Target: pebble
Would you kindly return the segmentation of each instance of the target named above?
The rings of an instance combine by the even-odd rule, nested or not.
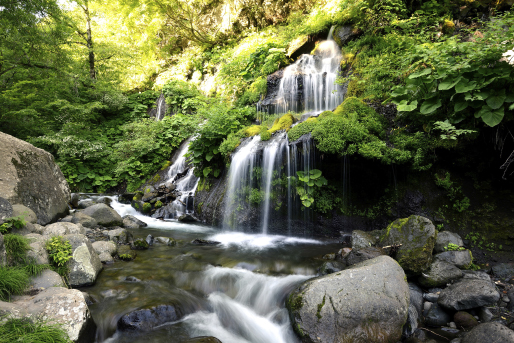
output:
[[[425,293],[423,296],[426,301],[433,303],[437,302],[438,298],[439,298],[439,294],[435,293]]]
[[[456,329],[457,327],[455,323],[456,322],[450,322],[449,325],[449,327]]]
[[[503,302],[508,303],[510,302],[510,300],[508,296],[503,296],[502,299]]]

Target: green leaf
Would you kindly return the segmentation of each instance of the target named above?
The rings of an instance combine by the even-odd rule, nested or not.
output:
[[[207,153],[205,157],[208,162],[211,161],[212,157],[213,159],[214,154],[210,153]]]
[[[467,108],[468,106],[468,102],[464,101],[458,101],[460,102],[456,102],[454,106],[454,111],[457,112],[461,111]]]
[[[411,79],[415,79],[420,77],[423,76],[430,74],[433,71],[429,68],[427,68],[420,71],[410,74],[408,78]]]
[[[308,208],[309,207],[313,204],[312,203],[310,200],[310,199],[308,200],[303,200],[302,203],[304,206]]]
[[[511,103],[509,102],[514,102],[514,93],[510,93],[506,95],[506,97],[505,102]]]
[[[478,116],[481,117],[485,124],[486,124],[491,127],[493,127],[499,124],[502,120],[504,116],[504,110],[503,105],[501,108],[497,109],[491,109],[489,106],[485,105],[487,106],[483,106],[481,110],[479,111]]]
[[[208,167],[203,169],[203,173],[204,177],[207,177],[211,171],[211,167]]]
[[[510,105],[508,109],[511,111],[514,110],[514,104]]]
[[[310,172],[310,177],[311,179],[315,179],[319,178],[322,174],[321,170],[316,169],[312,169]]]
[[[455,87],[455,88],[456,93],[463,93],[468,92],[476,88],[476,83],[475,81],[469,82],[469,80],[465,78],[462,78],[457,84]]]
[[[486,102],[489,107],[493,109],[498,109],[502,106],[505,101],[506,98],[505,93],[505,89],[501,89],[503,90],[499,91],[487,98]]]
[[[416,109],[418,104],[418,101],[416,100],[413,101],[409,104],[407,100],[404,100],[400,102],[401,103],[397,106],[397,110],[400,111],[404,112],[408,112],[412,111]]]
[[[448,90],[454,87],[462,78],[462,76],[457,77],[459,78],[448,78],[442,81],[441,82],[438,87],[439,90]]]
[[[420,112],[423,114],[430,114],[434,112],[439,108],[443,105],[442,104],[441,99],[432,99],[424,101],[420,108]]]
[[[218,177],[220,173],[220,169],[215,169],[213,172],[214,177],[218,178],[216,177]]]
[[[314,180],[309,180],[307,183],[308,186],[310,187],[314,186],[315,182],[314,184]]]
[[[297,175],[300,177],[304,177],[304,172],[302,171],[297,171]]]

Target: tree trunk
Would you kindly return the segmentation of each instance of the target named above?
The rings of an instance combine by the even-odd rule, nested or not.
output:
[[[89,10],[87,2],[86,3],[84,10],[87,22],[87,29],[86,33],[87,35],[86,42],[89,53],[89,70],[90,76],[92,79],[96,79],[95,62],[95,55],[93,49],[93,45],[91,27],[91,20],[89,12]]]

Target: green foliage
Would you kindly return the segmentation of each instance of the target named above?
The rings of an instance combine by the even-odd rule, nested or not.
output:
[[[288,131],[288,138],[290,142],[296,141],[297,140],[302,136],[305,134],[312,132],[315,128],[317,126],[318,122],[316,119],[312,120],[307,120],[305,121],[296,125]]]
[[[154,207],[157,209],[162,207],[163,205],[163,203],[159,200],[155,203]]]
[[[29,241],[26,237],[16,234],[5,234],[4,237],[4,242],[7,256],[8,260],[11,265],[26,264],[26,253],[31,249],[29,245]]]
[[[29,283],[29,276],[27,272],[22,268],[18,267],[6,267],[0,266],[0,300],[5,301],[9,301],[12,295],[19,295],[25,290]]]
[[[264,192],[258,189],[252,188],[247,199],[247,202],[254,206],[259,206],[262,202],[264,199]]]
[[[269,130],[265,129],[265,126],[264,128],[260,133],[260,137],[261,141],[266,141],[270,139],[271,138],[271,134]]]
[[[223,141],[220,145],[219,148],[219,153],[223,156],[227,157],[240,145],[242,136],[240,132],[240,131],[236,133],[230,133]]]
[[[195,86],[187,82],[175,79],[170,79],[163,87],[162,91],[166,98],[166,103],[169,107],[169,113],[176,113],[189,114],[196,113],[198,109],[207,106],[207,99],[201,95],[201,93],[197,90]]]
[[[16,318],[2,317],[2,324],[0,324],[0,343],[9,343],[13,342],[24,343],[69,343],[73,342],[69,338],[65,330],[60,325],[51,325],[45,322],[38,320],[34,322],[28,318]]]
[[[147,202],[143,203],[143,212],[146,213],[150,213],[152,208],[151,204],[149,203],[145,203]]]
[[[121,260],[127,261],[130,261],[134,259],[134,257],[130,254],[123,254],[119,255],[119,257]]]
[[[12,232],[13,229],[19,229],[23,228],[26,224],[26,221],[24,220],[24,216],[16,216],[14,217],[6,218],[3,223],[0,227],[0,233],[4,234],[7,233]]]
[[[462,251],[467,250],[463,247],[461,247],[455,244],[451,243],[450,243],[443,249],[446,251]]]
[[[142,119],[147,117],[148,108],[155,106],[155,103],[159,95],[156,91],[148,90],[143,92],[139,93],[132,94],[128,96],[127,108],[130,110],[130,116],[135,119]]]
[[[70,243],[61,236],[57,236],[49,239],[47,242],[45,247],[48,252],[51,263],[55,270],[62,276],[66,276],[68,272],[67,262],[72,258],[72,247]]]
[[[453,203],[453,209],[460,213],[466,211],[470,206],[470,201],[468,197],[464,196],[461,187],[456,185],[450,178],[450,173],[446,172],[444,176],[437,174],[435,176],[435,182],[437,186],[441,187],[447,191],[446,195]]]
[[[327,180],[322,176],[322,172],[317,169],[313,169],[308,172],[300,171],[297,172],[298,179],[294,178],[293,182],[297,183],[296,191],[299,196],[303,206],[308,208],[314,203],[314,199],[313,194],[315,190],[327,185]]]
[[[289,131],[290,126],[295,122],[295,119],[291,113],[287,113],[281,117],[275,120],[275,121],[272,127],[269,131],[272,134],[277,131],[280,130],[284,130]]]

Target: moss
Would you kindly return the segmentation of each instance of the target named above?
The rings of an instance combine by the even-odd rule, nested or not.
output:
[[[160,175],[158,174],[156,174],[152,179],[153,184],[154,183],[157,183],[160,179]]]
[[[161,171],[166,169],[167,168],[171,165],[171,161],[166,161],[161,168]]]
[[[450,20],[444,20],[444,22],[442,25],[442,32],[445,34],[451,34],[454,32],[455,28],[455,24]]]
[[[143,206],[143,212],[148,213],[151,211],[152,207],[150,203],[144,203]]]
[[[271,133],[267,130],[263,130],[260,134],[261,141],[266,141],[270,139],[271,137]]]
[[[322,317],[322,315],[320,313],[324,305],[325,305],[326,295],[324,295],[323,298],[322,302],[317,306],[317,311],[316,315],[318,319],[318,322]]]
[[[259,125],[253,125],[249,127],[245,129],[244,128],[244,133],[246,136],[247,137],[251,137],[256,135],[260,133],[261,131],[261,126]]]
[[[136,239],[133,244],[134,244],[134,248],[140,250],[147,249],[149,248],[149,244],[144,239],[140,238],[138,239]]]
[[[135,196],[133,198],[134,201],[137,201],[141,200],[144,194],[143,192],[139,191],[138,190],[135,194]]]
[[[155,203],[154,208],[155,208],[157,209],[162,207],[163,205],[163,203],[159,200]]]
[[[287,301],[287,307],[292,311],[299,311],[303,306],[303,298],[301,295],[295,296],[295,294],[293,293],[291,293],[288,298]]]
[[[135,203],[134,206],[134,208],[139,209],[140,209],[139,203]]]
[[[118,256],[120,257],[119,258],[124,261],[130,261],[134,259],[136,257],[130,254],[122,254]]]
[[[204,203],[202,202],[200,202],[197,206],[197,212],[200,216],[202,213],[202,208]]]
[[[197,191],[209,191],[210,187],[210,183],[208,182],[207,178],[202,178],[199,182],[197,187]]]
[[[359,84],[359,80],[354,78],[355,79],[350,80],[348,84],[346,96],[357,97],[359,97],[363,95],[365,89],[365,85],[360,83]]]
[[[294,123],[295,119],[291,113],[287,113],[275,121],[272,127],[269,131],[271,134],[275,132],[280,130],[284,130],[289,131],[289,129],[293,123]]]

